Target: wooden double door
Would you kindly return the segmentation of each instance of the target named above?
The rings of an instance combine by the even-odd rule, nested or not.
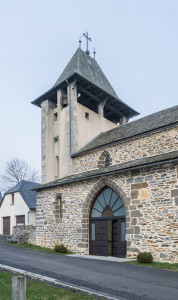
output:
[[[126,255],[126,251],[125,230],[125,218],[109,218],[105,219],[99,218],[101,219],[90,219],[90,224],[89,245],[89,253],[92,255],[113,256],[120,257],[125,257]]]

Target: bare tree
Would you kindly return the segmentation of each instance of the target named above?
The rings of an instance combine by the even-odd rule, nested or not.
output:
[[[23,180],[27,180],[37,182],[41,181],[40,180],[39,171],[35,170],[37,169],[32,169],[28,164],[28,163],[15,157],[16,158],[13,158],[7,162],[4,174],[1,177],[0,175],[0,180],[1,190],[3,193],[5,192],[21,181]]]

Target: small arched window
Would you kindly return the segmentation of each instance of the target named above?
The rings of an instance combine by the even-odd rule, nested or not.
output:
[[[112,163],[112,159],[108,151],[106,151],[106,150],[102,152],[99,158],[97,165],[98,168],[101,168],[110,166]]]

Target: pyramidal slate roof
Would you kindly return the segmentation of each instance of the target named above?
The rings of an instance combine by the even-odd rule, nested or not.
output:
[[[141,135],[161,129],[161,128],[173,125],[178,124],[178,105],[173,107],[172,107],[152,114],[131,122],[125,124],[100,134],[99,136],[94,139],[80,150],[76,153],[72,155],[73,157],[81,155],[86,152],[87,152],[96,148],[102,147],[108,144],[116,143],[121,141],[127,139]]]
[[[32,104],[40,107],[42,102],[47,99],[55,103],[57,102],[57,90],[60,88],[65,89],[73,80],[77,80],[77,88],[79,93],[82,93],[86,96],[81,100],[80,98],[78,101],[85,106],[95,111],[98,104],[106,101],[105,106],[105,117],[114,122],[119,122],[120,118],[124,116],[131,117],[138,115],[139,113],[125,103],[119,98],[98,64],[96,60],[91,57],[85,52],[79,48],[78,48],[73,56],[60,76],[53,87],[45,93],[33,101],[32,100]],[[90,99],[86,100],[88,96]]]
[[[70,77],[74,74],[77,74],[81,76],[88,81],[97,86],[103,90],[107,93],[116,98],[119,99],[117,95],[106,77],[98,64],[96,60],[91,57],[85,52],[78,48],[77,50],[69,62],[57,81],[54,86],[57,86]]]
[[[36,195],[35,191],[31,191],[31,189],[39,185],[39,183],[37,183],[29,181],[22,180],[22,181],[6,192],[4,196],[7,194],[11,194],[17,192],[19,192],[29,208],[31,209],[35,209],[36,207]]]

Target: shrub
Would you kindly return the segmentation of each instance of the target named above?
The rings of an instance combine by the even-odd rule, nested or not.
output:
[[[153,257],[151,253],[147,252],[140,252],[137,256],[137,261],[140,263],[152,263],[153,259]]]
[[[59,245],[55,245],[54,249],[56,253],[57,252],[62,253],[67,253],[68,249],[63,245],[61,244]]]

